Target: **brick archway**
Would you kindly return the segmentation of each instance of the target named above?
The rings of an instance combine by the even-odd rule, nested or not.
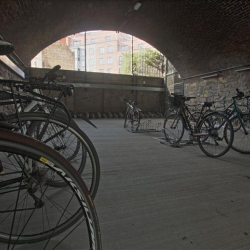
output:
[[[17,54],[27,64],[41,50],[62,37],[85,30],[118,30],[138,37],[148,42],[164,54],[174,65],[183,77],[232,66],[245,64],[250,62],[250,24],[249,20],[250,8],[250,2],[245,1],[189,0],[178,1],[166,0],[143,0],[141,6],[136,12],[133,9],[138,0],[111,0],[107,1],[95,0],[74,0],[70,1],[60,0],[22,0],[18,1],[12,0],[5,0],[0,2],[0,24],[1,36],[15,45]]]

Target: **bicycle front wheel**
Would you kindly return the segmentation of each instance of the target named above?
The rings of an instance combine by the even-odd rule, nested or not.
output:
[[[198,125],[197,134],[196,133],[198,143],[201,150],[207,155],[211,157],[219,157],[227,153],[231,146],[233,142],[234,136],[233,127],[230,121],[226,116],[222,114],[217,112],[213,112],[205,116]]]
[[[37,113],[23,113],[19,115],[22,125],[23,130],[26,131],[26,134],[37,139],[39,138],[42,142],[54,149],[67,159],[76,170],[80,173],[86,184],[93,199],[95,196],[98,190],[100,179],[100,167],[98,155],[92,143],[85,133],[73,122],[69,122],[64,118],[55,116],[51,116],[47,125],[49,115],[45,113]],[[14,115],[5,117],[9,123],[18,123],[18,118]],[[51,182],[51,186],[55,186],[60,187],[66,183],[61,182],[56,179]],[[47,127],[41,138],[38,137],[46,124]]]
[[[95,209],[87,188],[77,172],[62,156],[47,146],[38,141],[22,135],[7,131],[0,131],[0,158],[1,164],[0,187],[0,241],[8,244],[7,249],[13,249],[16,244],[33,243],[32,245],[27,244],[24,249],[68,249],[69,245],[82,249],[101,249],[101,243],[99,227]],[[65,183],[64,188],[58,188],[52,187],[48,184],[55,176]],[[3,249],[5,243],[0,243],[0,249]]]
[[[131,118],[131,119],[130,123],[131,121],[131,131],[134,132],[138,131],[140,125],[140,121],[141,117],[140,116],[140,112],[136,110],[136,112],[135,110]]]
[[[128,123],[130,118],[128,117],[130,117],[130,113],[127,111],[126,110],[124,124],[124,128],[127,128],[128,127]]]
[[[163,129],[165,137],[167,141],[174,142],[178,143],[182,138],[184,133],[184,124],[183,117],[177,114],[170,114],[166,119],[165,117]]]

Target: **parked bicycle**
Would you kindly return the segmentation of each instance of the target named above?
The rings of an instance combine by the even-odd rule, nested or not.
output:
[[[60,100],[65,95],[70,95],[72,91],[72,86],[65,86],[54,84],[45,84],[43,80],[47,78],[36,78],[36,80],[28,81],[0,80],[0,84],[4,84],[10,86],[8,91],[3,91],[0,93],[1,105],[13,104],[17,110],[24,112],[22,114],[18,112],[13,115],[5,116],[5,121],[17,125],[19,128],[15,130],[26,134],[44,142],[65,157],[83,177],[93,199],[95,196],[98,189],[100,177],[100,168],[99,159],[95,149],[92,143],[85,133],[79,128],[72,118],[71,112],[67,108]],[[52,98],[42,95],[44,94],[32,91],[37,89],[42,90],[50,90],[59,91],[60,93],[57,99]],[[46,76],[52,75],[54,80],[56,77],[54,73],[60,67],[56,66],[51,71],[46,74]],[[62,185],[59,181],[55,180],[53,184],[58,186]],[[5,99],[13,99],[13,101],[9,101],[4,102]],[[25,112],[29,110],[30,106],[33,112]],[[92,123],[85,118],[85,120],[92,124]],[[39,105],[34,105],[34,103],[39,103]],[[26,106],[22,106],[24,102]]]
[[[132,133],[133,132],[137,132],[140,125],[141,115],[141,111],[136,105],[139,103],[136,101],[129,100],[125,98],[123,98],[127,103],[126,102],[127,108],[125,113],[124,128],[126,128],[130,125]]]
[[[11,130],[21,129],[23,124],[18,113],[17,125],[4,122],[0,122],[0,233],[0,249],[14,249],[19,244],[26,244],[24,249],[60,249],[74,245],[75,248],[101,250],[101,242],[100,231],[94,204],[86,186],[79,174],[70,163],[57,152],[41,142],[25,135],[10,131]],[[55,179],[64,185],[54,186]],[[15,95],[13,92],[14,105],[17,106]],[[77,233],[77,242],[75,239]]]
[[[178,107],[177,112],[171,114],[165,118],[163,131],[167,141],[176,143],[180,142],[184,134],[184,130],[188,131],[189,135],[193,137],[197,138],[198,144],[202,151],[207,155],[211,157],[219,157],[227,153],[231,146],[232,145],[234,136],[233,127],[228,117],[221,113],[217,112],[210,112],[206,113],[206,110],[210,108],[214,104],[211,102],[205,102],[201,108],[199,116],[195,117],[189,109],[185,102],[190,100],[195,97],[186,97],[172,94],[174,95],[174,104]]]
[[[232,97],[232,103],[227,107],[223,110],[223,112],[230,120],[233,126],[234,134],[234,140],[232,145],[232,149],[241,153],[250,154],[250,133],[249,135],[250,129],[250,115],[249,110],[245,110],[247,111],[245,112],[242,111],[238,104],[238,100],[241,100],[250,98],[250,96],[245,96],[244,92],[243,92],[238,89],[236,89],[236,95]]]

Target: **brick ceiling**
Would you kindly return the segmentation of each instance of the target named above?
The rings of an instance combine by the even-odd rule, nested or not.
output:
[[[35,55],[50,44],[65,36],[87,30],[119,30],[143,39],[161,51],[173,64],[183,77],[207,72],[224,68],[250,63],[250,0],[143,0],[139,10],[133,11],[134,6],[139,0],[0,0],[0,35],[5,39],[13,43],[20,58],[28,65]]]

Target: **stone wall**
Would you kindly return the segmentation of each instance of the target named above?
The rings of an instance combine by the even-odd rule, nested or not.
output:
[[[239,90],[244,92],[249,95],[250,87],[250,70],[242,71],[237,72],[237,69],[233,69],[218,73],[218,76],[213,77],[205,79],[199,77],[187,80],[184,80],[184,92],[185,96],[195,96],[196,98],[195,102],[215,101],[217,106],[221,106],[225,103],[227,105],[231,103],[231,99],[236,93],[236,88],[239,88]]]

